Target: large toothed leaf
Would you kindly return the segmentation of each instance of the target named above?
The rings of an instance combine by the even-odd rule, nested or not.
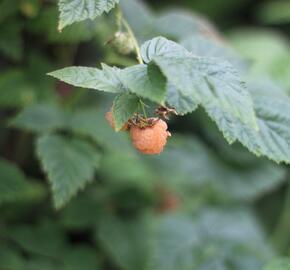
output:
[[[183,94],[183,92],[177,88],[172,84],[168,84],[167,89],[167,96],[166,101],[170,106],[174,108],[178,111],[179,115],[183,115],[191,112],[198,108],[198,104],[194,98],[194,97],[187,95]]]
[[[55,135],[47,135],[39,138],[37,142],[37,154],[42,164],[43,170],[47,173],[49,182],[51,183],[54,202],[55,207],[58,208],[62,207],[74,195],[88,183],[92,181],[93,179],[95,168],[97,168],[99,164],[99,154],[93,146],[82,140],[78,139],[67,139],[63,137]]]
[[[199,103],[212,115],[213,110],[217,116],[225,121],[228,115],[237,118],[254,129],[257,129],[256,119],[251,98],[248,92],[236,73],[235,69],[228,62],[215,58],[205,58],[195,57],[179,44],[161,37],[159,37],[146,42],[142,47],[142,54],[145,61],[152,61],[157,64],[169,82],[177,91],[174,91],[175,96],[180,93],[181,97],[174,100],[183,100],[188,96],[185,109],[183,102],[181,107],[176,106],[176,110],[182,114],[188,111],[194,110]],[[188,108],[189,103],[192,107]],[[215,116],[213,119],[216,121]],[[178,105],[178,102],[174,102]]]
[[[69,67],[54,71],[48,74],[49,75],[58,79],[74,86],[86,88],[94,89],[102,91],[115,93],[119,93],[123,91],[123,87],[121,82],[119,78],[119,69],[114,67],[110,67],[104,64],[102,66],[102,70],[96,68],[86,67]]]
[[[121,94],[117,96],[114,100],[113,105],[113,117],[116,131],[117,131],[121,130],[124,125],[133,115],[138,109],[138,107],[140,104],[139,98],[135,95],[133,94],[129,94],[125,93],[127,94]]]
[[[240,121],[238,121],[229,115],[227,117],[227,121],[218,120],[218,127],[222,130],[224,135],[229,142],[239,141],[252,152],[259,156],[262,155],[266,156],[272,160],[278,162],[283,162],[290,163],[290,99],[281,91],[274,91],[269,84],[260,84],[250,86],[251,92],[254,102],[258,122],[259,130],[254,130],[245,125]]]
[[[227,116],[229,115],[240,120],[247,125],[251,126],[253,129],[257,128],[257,124],[252,102],[251,97],[245,87],[239,79],[230,63],[213,58],[181,57],[170,57],[159,56],[154,57],[154,61],[161,69],[171,84],[181,91],[184,96],[188,96],[195,100],[197,104],[201,104],[210,114],[216,122],[216,117],[219,117],[225,121]]]
[[[153,64],[147,65],[137,65],[127,68],[122,71],[122,81],[124,85],[129,91],[134,93],[140,96],[148,99],[154,102],[161,103],[165,100],[166,92],[166,79],[157,66]]]
[[[15,127],[29,131],[40,133],[45,132],[49,132],[58,129],[65,128],[67,121],[67,114],[58,107],[54,105],[42,104],[38,104],[31,106],[27,107],[17,116],[12,120],[10,124]]]
[[[60,16],[58,29],[61,30],[66,26],[76,22],[79,22],[88,19],[94,20],[98,16],[105,12],[109,12],[120,0],[59,0],[59,6]]]

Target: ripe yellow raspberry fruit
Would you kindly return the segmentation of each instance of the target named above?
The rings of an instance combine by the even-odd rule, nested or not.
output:
[[[113,117],[112,108],[110,111],[106,112],[105,117],[108,122],[113,129],[115,130],[115,122]],[[125,131],[129,129],[129,125],[127,123],[122,127],[121,131]]]
[[[167,141],[167,137],[172,136],[167,130],[167,126],[166,122],[162,120],[157,118],[152,118],[154,119],[150,119],[153,124],[145,127],[140,127],[136,125],[131,126],[130,130],[130,134],[132,141],[134,147],[140,152],[146,154],[158,154],[162,152],[165,145]]]

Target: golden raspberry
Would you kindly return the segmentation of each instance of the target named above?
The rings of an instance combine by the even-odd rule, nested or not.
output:
[[[106,112],[105,117],[106,119],[109,123],[111,127],[115,130],[115,124],[112,111],[111,109],[110,111]],[[129,125],[127,123],[122,127],[121,131],[124,131],[129,129]]]
[[[167,137],[172,135],[167,131],[167,126],[166,122],[160,119],[156,118],[155,119],[151,119],[154,124],[151,126],[147,126],[142,128],[138,126],[132,126],[130,130],[130,134],[132,141],[133,144],[136,149],[142,153],[147,154],[158,154],[162,152],[164,147],[165,146],[167,141]]]

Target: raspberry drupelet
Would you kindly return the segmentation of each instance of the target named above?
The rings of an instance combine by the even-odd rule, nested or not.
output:
[[[167,126],[166,122],[160,119],[156,118],[150,119],[153,124],[144,127],[140,127],[136,125],[135,126],[131,126],[130,130],[130,134],[132,141],[134,147],[140,152],[144,154],[158,154],[162,152],[165,145],[167,141],[167,137],[171,136],[170,132],[167,131]]]

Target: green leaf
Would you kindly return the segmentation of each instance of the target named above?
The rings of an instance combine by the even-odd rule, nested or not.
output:
[[[281,259],[276,259],[267,264],[263,269],[264,270],[289,270],[290,268],[290,259],[288,258],[279,258]]]
[[[105,118],[105,111],[96,111],[96,109],[86,109],[88,110],[78,111],[73,115],[69,125],[72,131],[78,135],[87,136],[91,138],[100,145],[101,145],[106,149],[108,149],[116,151],[131,153],[133,150],[131,146],[131,143],[126,133],[118,133],[114,132],[109,124]]]
[[[257,131],[250,128],[228,114],[227,121],[219,121],[218,126],[222,131],[226,139],[230,142],[239,141],[251,151],[258,156],[263,155],[276,162],[281,162],[290,163],[290,139],[289,135],[290,129],[290,100],[288,96],[283,93],[283,91],[273,91],[273,89],[269,88],[269,84],[252,83],[254,84],[250,86],[252,96],[254,101],[254,105],[258,121],[259,130]]]
[[[84,188],[86,184],[92,181],[94,176],[95,168],[98,168],[100,155],[93,146],[83,140],[77,139],[67,139],[63,137],[55,135],[46,135],[39,138],[37,142],[37,153],[44,170],[48,175],[48,179],[51,184],[55,208],[60,208],[72,198],[79,190]]]
[[[20,29],[21,23],[15,20],[10,20],[3,22],[5,23],[0,24],[0,52],[2,53],[9,58],[13,60],[20,60],[23,53],[22,46],[21,27]]]
[[[190,96],[184,95],[182,91],[177,88],[172,84],[168,84],[167,87],[167,93],[166,102],[172,107],[176,109],[177,109],[179,115],[184,115],[188,113],[192,112],[197,109],[198,105],[198,104],[194,98]]]
[[[264,234],[251,212],[246,209],[240,208],[226,210],[222,209],[209,208],[197,213],[194,218],[182,215],[166,215],[160,218],[155,235],[150,264],[150,269],[167,270],[172,270],[177,269],[181,270],[194,269],[242,269],[253,270],[260,269],[264,262],[273,256],[273,252],[266,243]],[[227,267],[232,265],[232,268]]]
[[[251,98],[248,92],[237,75],[235,69],[228,63],[216,58],[201,58],[193,56],[181,46],[164,38],[156,38],[145,43],[142,48],[144,58],[149,61],[151,60],[158,65],[162,72],[166,77],[170,85],[172,85],[182,93],[181,100],[185,97],[195,101],[192,105],[191,111],[195,109],[197,104],[202,105],[214,120],[218,123],[218,120],[225,121],[228,114],[240,120],[254,129],[257,129],[256,119]],[[185,112],[184,107],[178,108],[177,106],[176,110],[181,113]],[[174,94],[179,94],[176,90]]]
[[[0,249],[0,265],[1,269],[13,269],[18,270],[25,269],[24,267],[25,263],[24,259],[18,251],[18,250],[13,249],[8,246],[6,246],[2,241]]]
[[[116,131],[117,131],[121,130],[124,125],[133,115],[138,109],[138,108],[140,104],[139,98],[135,95],[131,94],[120,94],[114,99],[113,106],[113,117]]]
[[[25,178],[24,174],[14,164],[7,161],[3,159],[0,159],[0,170],[1,174],[0,179],[0,204],[10,202],[15,202],[29,199],[33,194],[35,186]]]
[[[47,74],[58,79],[74,86],[86,88],[94,89],[107,92],[118,93],[123,92],[123,86],[119,78],[119,69],[114,67],[110,67],[104,64],[102,66],[102,70],[96,68],[84,67],[70,67],[64,68]]]
[[[250,165],[246,166],[240,161],[239,166],[232,166],[224,161],[206,146],[194,137],[181,137],[176,136],[170,140],[164,152],[159,156],[152,158],[152,162],[153,170],[159,173],[158,178],[178,189],[182,190],[184,194],[189,197],[194,197],[196,193],[203,194],[203,198],[208,197],[209,199],[213,198],[219,201],[251,201],[274,189],[285,181],[286,172],[285,169],[267,160],[256,159],[254,155]],[[240,152],[236,151],[234,155],[241,157]],[[222,155],[227,154],[223,150]]]
[[[166,79],[157,66],[153,64],[147,65],[136,65],[122,70],[121,75],[122,81],[124,85],[129,91],[138,95],[138,96],[146,98],[154,102],[163,103],[166,93]]]
[[[66,126],[68,117],[65,112],[58,107],[54,105],[42,104],[38,104],[32,106],[26,107],[21,113],[11,120],[10,124],[15,127],[29,131],[33,132],[40,133],[48,132],[63,128]]]
[[[152,193],[154,188],[156,184],[156,175],[152,169],[152,167],[148,166],[140,156],[132,151],[133,147],[131,145],[131,152],[122,152],[114,150],[112,151],[108,151],[104,156],[101,161],[100,174],[111,183],[115,183],[118,185],[128,185],[146,190],[150,189]],[[114,170],[111,169],[114,168]]]
[[[23,70],[15,69],[11,70],[2,71],[0,79],[0,93],[1,91],[0,99],[0,103],[1,107],[9,108],[12,107],[20,107],[24,105],[28,105],[35,100],[35,96],[27,84],[25,74]]]
[[[64,266],[63,270],[81,270],[79,269],[93,270],[100,269],[98,259],[96,255],[96,250],[88,245],[77,245],[77,246],[71,249],[64,257]]]
[[[98,221],[100,217],[99,213],[99,209],[101,210],[98,203],[95,199],[91,198],[85,193],[79,195],[72,199],[68,205],[61,211],[60,222],[65,228],[72,230],[84,230],[95,225]]]
[[[153,58],[157,56],[178,57],[189,57],[190,53],[184,48],[180,45],[163,37],[157,37],[145,42],[141,47],[141,54],[143,59],[145,63],[148,63],[153,60]]]
[[[190,96],[204,107],[210,114],[214,118],[218,113],[221,118],[226,119],[226,115],[231,115],[252,127],[257,128],[255,115],[251,98],[249,94],[242,83],[236,75],[235,71],[229,63],[220,61],[213,58],[176,58],[158,56],[154,58],[155,63],[159,66],[167,78],[169,82],[182,91],[185,96]]]
[[[143,270],[147,269],[148,258],[150,250],[151,238],[150,236],[151,232],[152,220],[145,216],[132,220],[128,219],[122,220],[116,218],[112,216],[113,217],[106,217],[102,219],[97,232],[97,239],[98,239],[114,261],[124,270],[134,270],[138,269]]]
[[[40,255],[51,257],[55,259],[61,257],[65,250],[65,237],[63,232],[57,224],[50,221],[44,221],[40,223],[35,225],[28,225],[22,224],[18,225],[8,228],[8,237],[20,246],[21,248],[27,252]]]
[[[197,58],[193,57],[187,58],[175,58],[158,56],[154,58],[155,63],[159,66],[167,78],[169,82],[182,92],[184,96],[190,97],[196,101],[196,104],[201,104],[213,119],[217,122],[217,118],[221,121],[226,121],[227,114],[240,120],[254,129],[257,129],[256,119],[251,98],[248,92],[242,83],[236,75],[235,71],[229,63],[212,58]]]
[[[221,58],[228,61],[235,66],[243,68],[246,66],[246,62],[229,46],[229,44],[214,40],[214,39],[200,35],[194,35],[185,38],[180,41],[180,44],[186,48],[190,52],[194,55],[201,57],[214,57]]]
[[[85,22],[78,24],[74,24],[67,27],[63,29],[61,33],[57,30],[57,26],[58,14],[57,7],[52,6],[47,8],[40,12],[36,18],[31,19],[27,22],[27,26],[30,32],[34,34],[40,35],[47,39],[48,42],[53,43],[67,43],[69,44],[74,43],[78,43],[82,41],[87,41],[93,38],[95,34],[93,27],[90,22]]]
[[[17,13],[19,9],[19,5],[20,1],[19,0],[15,0],[12,5],[10,0],[1,0],[0,3],[0,8],[1,12],[0,17],[0,21],[1,23],[5,20],[10,17],[12,17]]]
[[[23,269],[36,270],[40,269],[45,270],[52,270],[50,269],[59,270],[63,270],[63,268],[62,264],[57,261],[59,260],[48,258],[47,258],[44,256],[33,256],[33,258],[29,259],[26,263],[26,267]]]
[[[105,12],[109,12],[113,7],[114,9],[115,4],[119,3],[119,0],[59,0],[59,5],[60,17],[58,29],[61,30],[66,26],[76,22],[79,22],[88,19],[94,20],[98,16]]]

